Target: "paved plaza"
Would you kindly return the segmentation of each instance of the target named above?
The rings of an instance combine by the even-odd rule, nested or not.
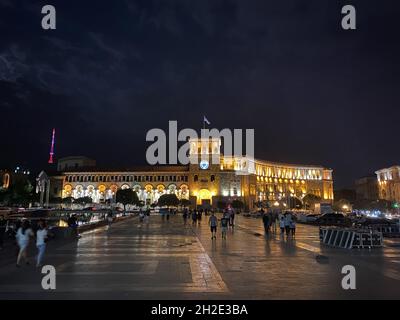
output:
[[[400,298],[400,240],[386,240],[384,248],[369,250],[347,250],[320,247],[317,227],[298,225],[296,239],[284,239],[278,234],[265,238],[261,220],[237,215],[235,229],[229,231],[226,241],[221,239],[220,229],[216,241],[211,239],[206,217],[197,225],[192,225],[191,221],[184,225],[182,216],[172,216],[168,222],[159,216],[151,216],[148,224],[140,223],[136,217],[113,224],[110,229],[105,227],[84,233],[78,241],[70,242],[51,241],[44,262],[55,266],[57,273],[57,290],[46,291],[41,288],[42,274],[31,265],[16,269],[13,250],[10,246],[1,253],[0,274],[0,299],[22,298],[33,299],[202,299],[359,299]],[[356,290],[343,290],[341,286],[341,267],[349,264],[357,268]],[[36,253],[31,247],[30,256]]]

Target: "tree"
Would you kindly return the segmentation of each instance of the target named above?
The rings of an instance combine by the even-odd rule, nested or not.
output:
[[[184,207],[190,206],[191,204],[190,200],[186,199],[181,199],[180,201],[180,205]]]
[[[233,200],[231,204],[233,208],[238,209],[242,209],[244,207],[244,203],[240,200],[234,199],[236,200]]]
[[[0,190],[0,203],[7,204],[8,204],[10,199],[12,195],[9,189],[4,189]]]
[[[171,206],[175,206],[179,205],[179,200],[175,194],[164,194],[160,196],[158,200],[158,204],[161,208],[161,206],[165,206],[169,207]]]
[[[60,205],[62,204],[62,200],[64,200],[60,197],[51,197],[50,199],[50,203],[54,205]]]
[[[219,200],[218,202],[217,200],[217,205],[218,209],[222,210],[226,208],[227,204],[225,201],[223,201]]]
[[[74,198],[72,197],[66,197],[62,199],[62,204],[72,204],[74,200]]]
[[[290,197],[289,200],[289,206],[292,210],[294,208],[298,209],[302,208],[303,204],[297,197]]]
[[[332,208],[334,211],[341,212],[347,212],[351,207],[351,202],[346,199],[341,199],[339,200],[334,202]]]
[[[0,201],[7,205],[18,205],[26,207],[31,203],[38,200],[38,195],[34,192],[34,188],[28,178],[22,178],[20,179],[16,179],[14,183],[7,189],[0,192]]]
[[[72,197],[64,197],[66,198],[62,198],[61,203],[62,205],[66,205],[67,207],[71,208],[72,204],[74,200],[74,198]]]
[[[264,206],[264,202],[262,201],[255,201],[254,204],[257,208],[263,208]]]
[[[354,209],[363,210],[374,210],[385,211],[389,210],[393,208],[394,203],[390,201],[382,199],[377,200],[359,199],[357,200],[356,200],[353,206]]]
[[[86,204],[91,204],[93,201],[91,197],[85,196],[86,197],[81,197],[74,200],[74,203],[77,204],[85,205]]]
[[[314,207],[316,203],[320,203],[322,198],[316,195],[312,194],[308,193],[310,194],[306,194],[303,199],[303,204],[304,202],[305,208],[307,208]]]
[[[117,203],[121,203],[124,207],[124,212],[126,212],[126,205],[130,204],[131,205],[135,205],[139,204],[139,200],[137,195],[136,192],[131,189],[119,189],[116,194],[116,201]]]

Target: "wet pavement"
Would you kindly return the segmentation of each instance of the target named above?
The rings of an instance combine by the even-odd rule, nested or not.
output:
[[[174,216],[168,221],[158,216],[151,216],[148,224],[139,222],[137,217],[116,223],[109,229],[105,227],[84,233],[78,241],[66,243],[50,242],[44,262],[56,267],[56,290],[42,290],[41,283],[43,275],[33,265],[16,268],[11,252],[0,252],[0,299],[22,298],[33,299],[71,299],[257,299],[400,299],[400,240],[386,240],[384,248],[368,250],[352,250],[328,248],[320,246],[317,226],[298,225],[295,239],[283,237],[278,233],[265,237],[260,219],[248,218],[237,215],[235,228],[228,231],[227,239],[223,241],[219,229],[217,240],[212,240],[205,216],[199,224],[193,225],[189,219],[185,226],[182,216]],[[344,276],[341,272],[343,265],[353,265],[356,270],[356,290],[342,290],[341,281]],[[32,247],[31,256],[35,253]]]

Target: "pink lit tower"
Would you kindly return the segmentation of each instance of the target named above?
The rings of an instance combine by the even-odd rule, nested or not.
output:
[[[53,128],[52,134],[52,138],[50,151],[48,163],[51,164],[55,163],[54,162],[53,155],[54,157],[54,152],[55,136],[55,128]]]

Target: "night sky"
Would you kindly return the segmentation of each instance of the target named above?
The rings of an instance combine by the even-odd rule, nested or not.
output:
[[[0,141],[0,168],[22,164],[38,171],[47,163],[52,127],[57,128],[56,156],[83,155],[95,158],[100,166],[124,167],[145,163],[146,133],[151,128],[167,128],[169,120],[177,120],[180,127],[201,128],[204,114],[215,128],[255,128],[256,158],[292,163],[324,165],[334,170],[335,187],[351,187],[355,178],[372,173],[377,169],[400,163],[399,133],[400,105],[400,1],[309,0],[251,1],[236,0],[84,1],[34,1],[0,0],[0,119],[2,135]],[[341,28],[341,7],[348,3],[357,8],[357,30],[346,31]],[[50,3],[57,8],[57,30],[41,29],[41,7]]]

